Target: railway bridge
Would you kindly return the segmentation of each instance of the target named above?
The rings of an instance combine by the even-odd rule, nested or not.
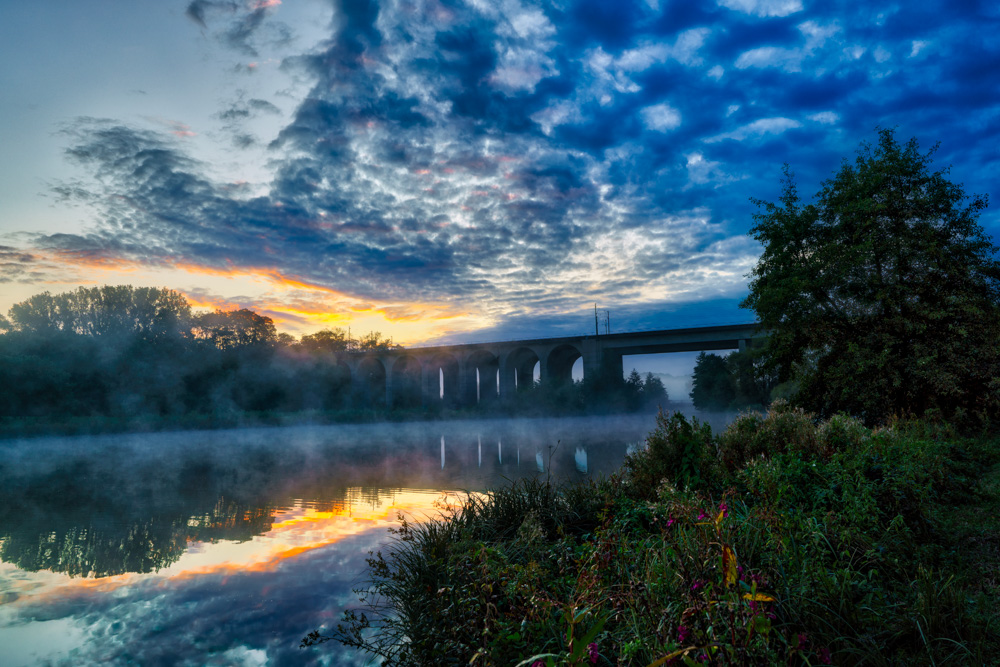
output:
[[[382,351],[348,352],[340,360],[349,369],[354,390],[390,406],[443,404],[448,405],[470,405],[504,398],[535,382],[536,371],[541,383],[571,382],[573,365],[582,357],[584,378],[622,378],[622,356],[676,352],[745,349],[752,339],[763,336],[756,323],[635,332],[434,346]]]

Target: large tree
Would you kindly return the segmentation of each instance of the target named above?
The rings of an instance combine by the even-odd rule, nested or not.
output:
[[[689,395],[695,407],[702,410],[724,410],[730,408],[736,394],[734,384],[734,380],[726,364],[726,360],[718,355],[701,352],[697,358],[692,377],[692,389]]]
[[[269,345],[277,343],[277,332],[271,318],[260,315],[248,309],[233,310],[229,311],[218,309],[212,312],[196,315],[193,319],[192,333],[196,339],[208,341],[220,349],[227,350]]]
[[[149,340],[176,337],[186,332],[190,324],[191,311],[189,303],[182,294],[166,288],[134,287],[130,285],[80,287],[74,291],[53,295],[48,292],[35,295],[13,306],[10,311],[10,325],[14,330],[35,333],[65,332],[98,337],[135,336]]]
[[[948,180],[948,170],[931,170],[934,149],[922,154],[915,139],[899,145],[892,129],[880,129],[877,144],[863,143],[853,163],[845,161],[833,178],[824,182],[813,203],[802,205],[788,166],[779,203],[753,200],[759,209],[751,233],[763,246],[763,253],[751,274],[750,293],[742,305],[755,311],[763,329],[770,333],[767,350],[769,364],[785,380],[795,377],[800,385],[794,400],[823,414],[845,410],[874,423],[895,414],[921,414],[933,409],[947,416],[996,414],[1000,399],[1000,269],[995,248],[977,220],[988,204],[985,196],[968,197],[961,186]]]

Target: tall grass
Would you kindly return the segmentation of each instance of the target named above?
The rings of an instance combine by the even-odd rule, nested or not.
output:
[[[875,431],[841,415],[819,424],[809,415],[780,404],[768,414],[745,414],[716,438],[707,427],[678,415],[659,416],[646,448],[630,456],[620,472],[608,479],[560,488],[545,480],[529,480],[464,499],[434,522],[400,525],[394,543],[370,559],[370,584],[359,592],[363,604],[335,628],[321,629],[303,640],[306,645],[332,638],[374,653],[389,665],[652,665],[981,664],[999,653],[994,582],[984,586],[980,571],[998,566],[984,549],[965,559],[962,545],[978,534],[971,508],[994,513],[1000,506],[996,483],[996,440],[963,440],[937,426],[901,423]]]

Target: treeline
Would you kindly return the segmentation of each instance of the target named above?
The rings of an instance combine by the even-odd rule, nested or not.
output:
[[[700,410],[721,411],[760,409],[770,404],[772,399],[782,397],[783,387],[778,386],[778,378],[766,368],[763,348],[749,348],[743,351],[729,353],[725,356],[703,352],[697,357],[692,376],[692,389],[689,395],[695,407]]]
[[[62,294],[41,293],[13,306],[5,319],[0,315],[0,432],[23,433],[221,426],[251,423],[286,423],[310,414],[322,420],[363,420],[392,416],[433,416],[460,406],[439,405],[425,406],[408,399],[393,412],[387,410],[382,392],[353,384],[343,356],[348,352],[402,349],[377,331],[355,338],[342,329],[328,329],[299,337],[277,332],[272,319],[247,309],[194,312],[185,297],[172,289],[125,286],[82,287]],[[466,411],[533,415],[633,411],[665,405],[669,397],[658,377],[635,373],[624,382],[572,382],[544,388],[530,387],[505,402],[494,401]]]
[[[181,424],[210,425],[229,422],[248,414],[256,414],[266,421],[269,414],[355,410],[363,405],[352,391],[349,374],[337,358],[338,352],[397,348],[377,331],[353,340],[340,330],[323,331],[300,338],[278,333],[271,319],[247,309],[195,313],[184,296],[170,289],[123,286],[98,286],[60,294],[41,293],[15,305],[0,322],[0,417],[7,431],[38,431],[54,425],[77,423],[81,430]]]

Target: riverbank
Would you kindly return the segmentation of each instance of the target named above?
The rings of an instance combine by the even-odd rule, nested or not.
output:
[[[660,417],[645,449],[630,456],[619,474],[584,485],[557,487],[544,479],[513,484],[447,509],[447,519],[420,525],[401,524],[397,541],[370,560],[371,586],[361,591],[364,604],[336,628],[327,625],[305,639],[307,645],[331,638],[372,652],[395,664],[571,665],[758,664],[990,664],[1000,652],[997,599],[1000,567],[1000,441],[995,437],[962,438],[944,425],[905,422],[873,431],[843,416],[817,424],[807,415],[779,404],[766,416],[743,416],[718,435],[680,416]]]

